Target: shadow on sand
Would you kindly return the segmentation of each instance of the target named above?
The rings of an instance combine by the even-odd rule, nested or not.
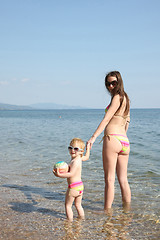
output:
[[[10,208],[14,211],[25,213],[37,212],[57,217],[63,217],[66,215],[58,211],[51,209],[45,208],[41,208],[37,206],[36,206],[39,202],[40,201],[36,201],[32,196],[32,194],[36,194],[41,196],[44,198],[51,200],[59,201],[64,202],[65,195],[60,193],[47,191],[43,188],[39,188],[25,185],[21,186],[21,185],[12,184],[8,184],[6,185],[2,185],[2,187],[19,190],[20,191],[24,194],[27,199],[27,200],[31,201],[31,203],[21,202],[9,202]]]

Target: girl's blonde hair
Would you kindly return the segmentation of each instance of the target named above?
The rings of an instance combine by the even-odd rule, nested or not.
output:
[[[85,148],[85,144],[82,139],[78,138],[73,138],[70,143],[71,146],[75,144],[76,143],[80,146],[78,147],[84,150]]]

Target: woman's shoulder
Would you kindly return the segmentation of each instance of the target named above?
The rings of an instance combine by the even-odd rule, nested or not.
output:
[[[112,97],[112,101],[120,101],[121,98],[119,94],[117,94]]]
[[[111,105],[114,106],[112,105],[120,106],[120,103],[121,99],[119,94],[117,94],[113,96],[111,100]]]

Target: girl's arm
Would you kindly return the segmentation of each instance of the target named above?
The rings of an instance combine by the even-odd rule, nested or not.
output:
[[[69,172],[64,173],[60,173],[58,168],[56,173],[54,169],[53,168],[53,172],[55,176],[62,178],[69,178],[74,176],[76,172],[78,165],[78,160],[77,162],[78,158],[77,160],[75,159],[70,165],[70,167]]]
[[[86,146],[86,152],[84,156],[82,157],[82,161],[85,161],[89,159],[90,153],[90,148],[88,143]]]
[[[103,119],[100,123],[98,127],[90,139],[87,143],[91,145],[90,146],[91,148],[96,139],[102,132],[110,121],[118,109],[120,105],[120,97],[119,95],[115,95],[112,100],[110,106]]]

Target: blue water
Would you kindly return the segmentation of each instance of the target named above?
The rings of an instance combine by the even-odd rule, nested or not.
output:
[[[128,168],[128,176],[132,194],[132,208],[127,214],[121,206],[121,196],[117,179],[115,185],[115,198],[113,206],[113,214],[109,217],[100,213],[103,208],[103,191],[104,185],[101,150],[103,145],[99,143],[103,135],[103,132],[99,137],[94,144],[89,161],[83,163],[83,170],[82,177],[85,187],[83,202],[86,218],[85,222],[78,223],[78,227],[74,225],[70,227],[64,227],[65,221],[64,203],[65,193],[67,186],[65,179],[56,178],[52,173],[52,166],[58,161],[63,160],[69,163],[70,159],[67,148],[71,139],[75,137],[79,137],[86,141],[90,138],[96,128],[104,115],[104,110],[47,110],[43,111],[39,110],[35,111],[0,111],[0,134],[1,138],[0,151],[0,181],[2,221],[0,223],[4,230],[4,239],[9,239],[9,232],[12,224],[12,237],[16,232],[17,225],[22,230],[20,235],[29,239],[53,239],[50,237],[53,231],[57,239],[66,239],[70,235],[76,239],[113,239],[111,237],[115,237],[115,239],[158,239],[159,233],[159,217],[160,211],[159,204],[160,194],[159,190],[160,182],[160,149],[159,145],[160,133],[160,109],[131,109],[131,121],[128,133],[131,145],[131,149]],[[43,237],[42,224],[45,234]],[[74,212],[75,219],[78,215]],[[76,229],[80,229],[77,235]],[[14,218],[18,219],[16,224]],[[28,234],[32,232],[32,237]],[[124,238],[120,238],[122,234]]]

